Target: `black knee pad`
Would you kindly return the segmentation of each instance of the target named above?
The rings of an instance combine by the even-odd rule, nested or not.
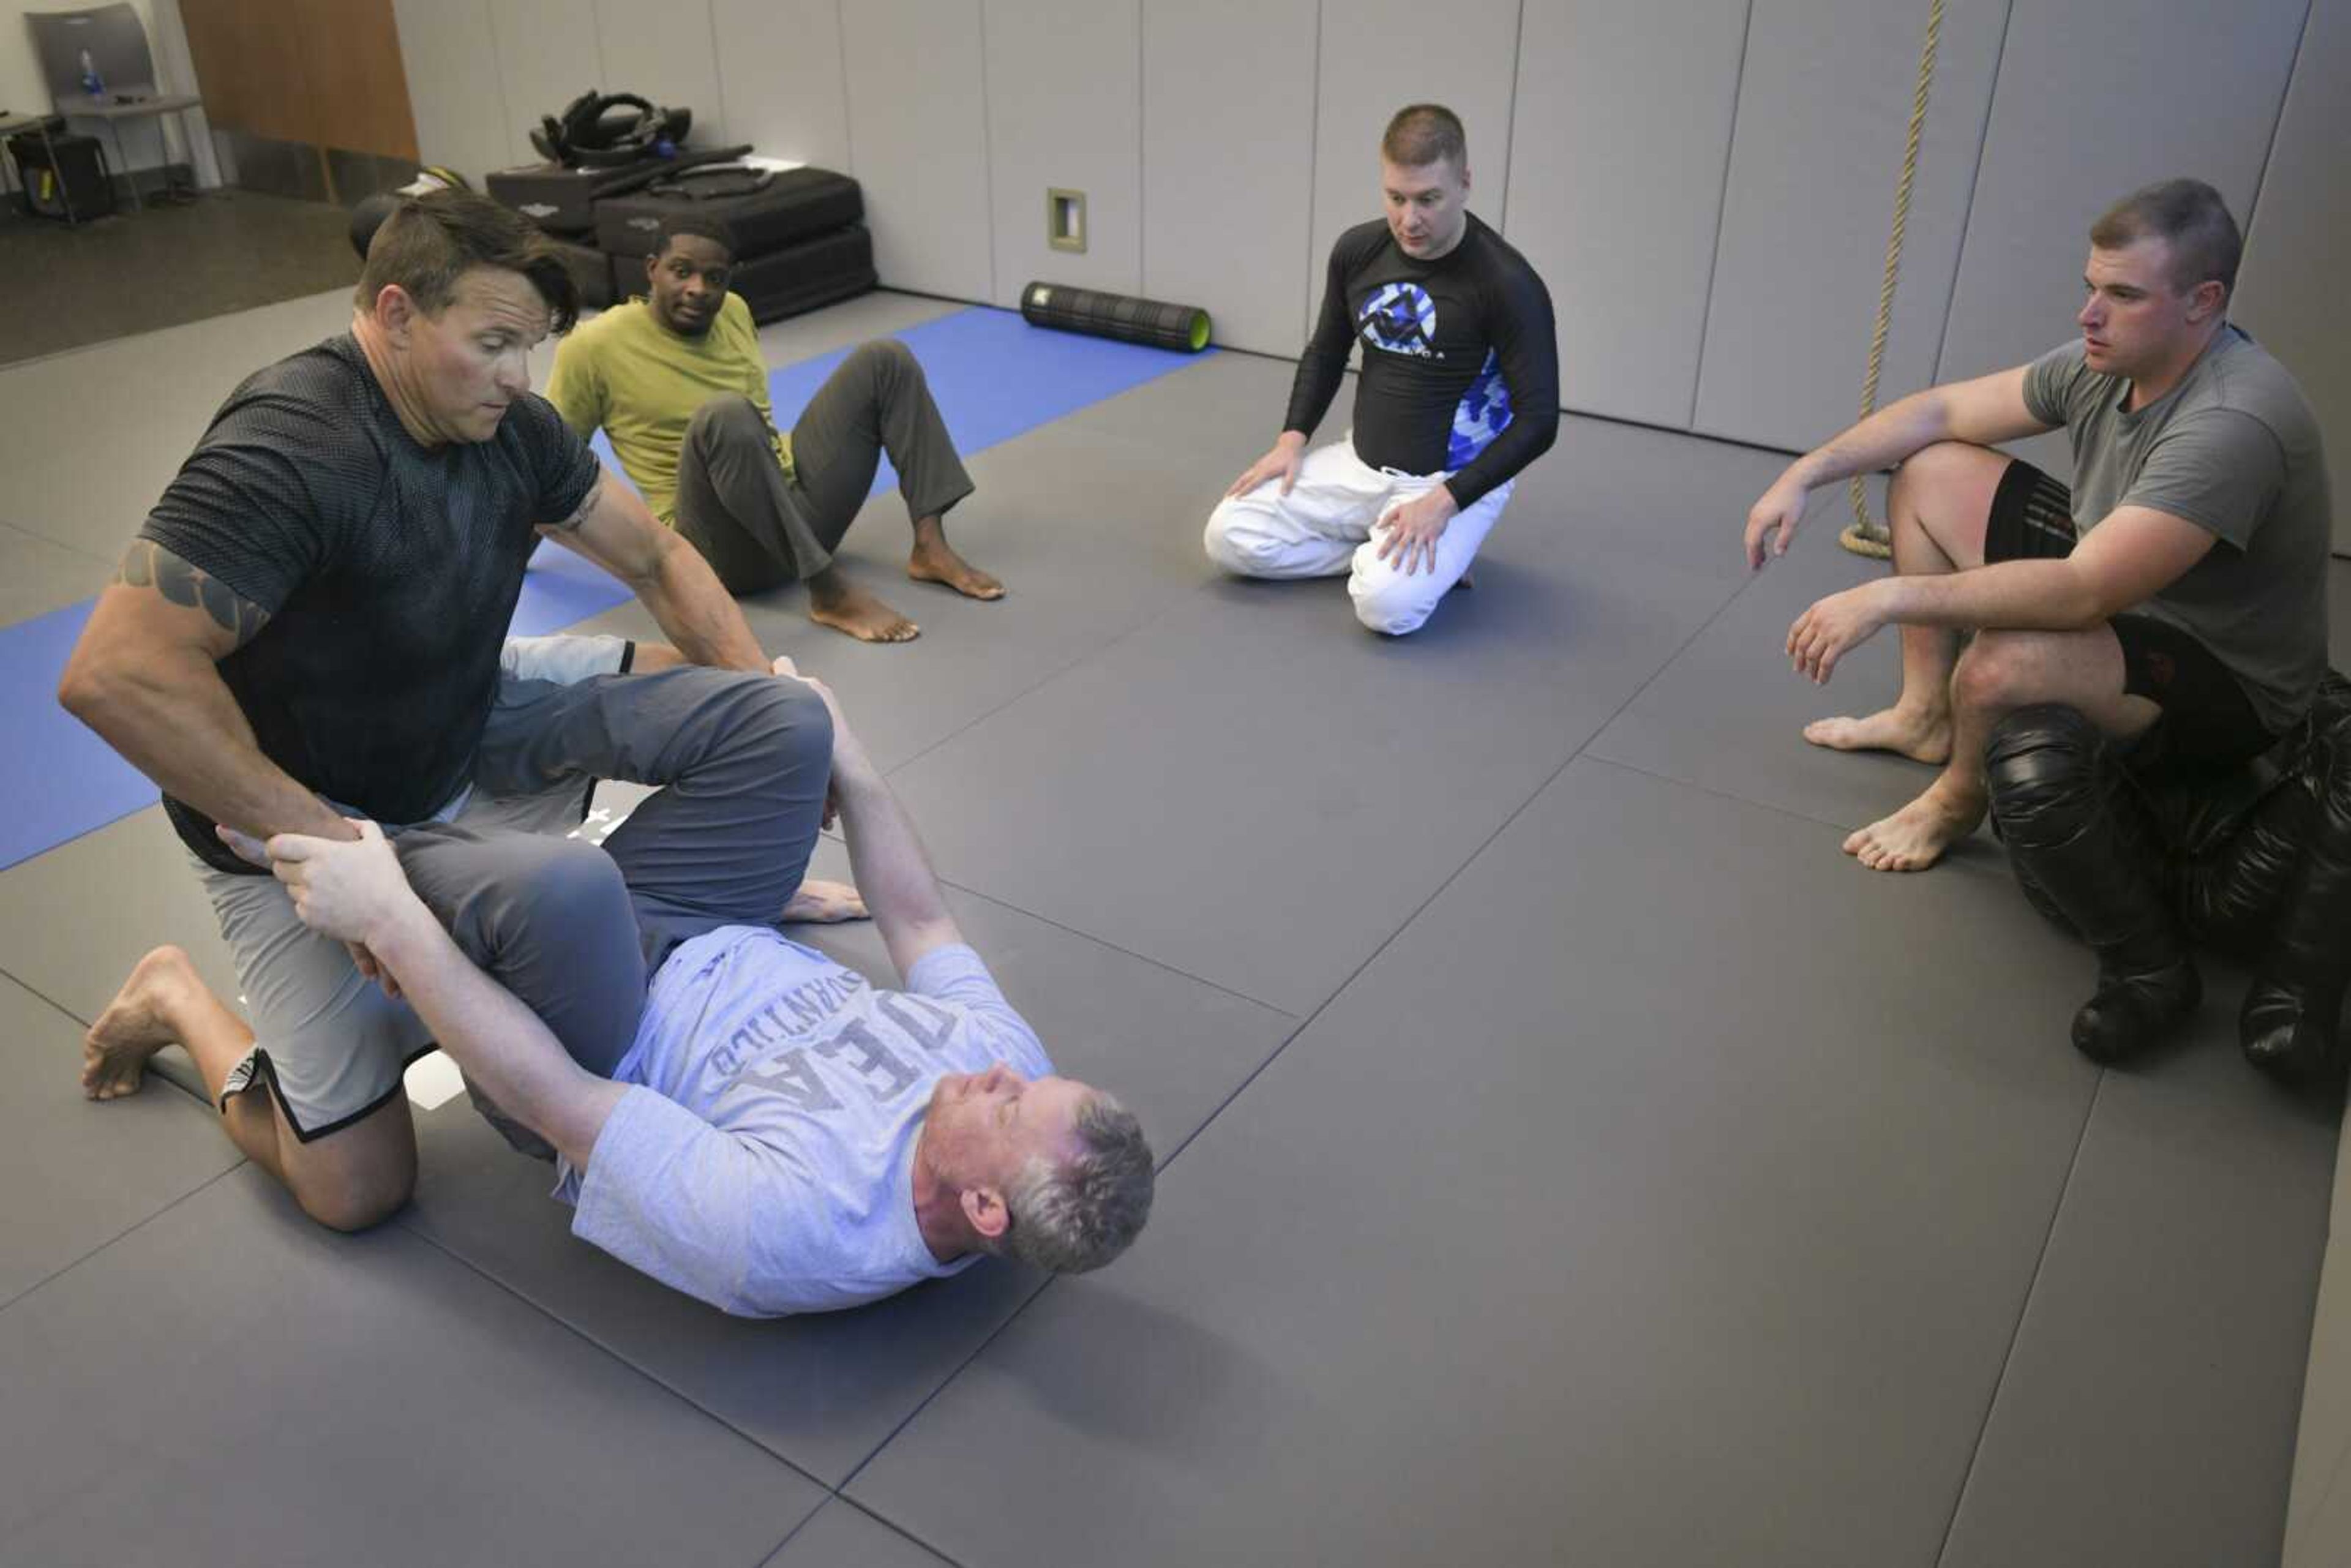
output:
[[[2001,837],[2013,849],[2043,848],[2069,841],[2089,827],[2098,813],[2108,810],[2112,785],[2106,739],[2095,725],[2070,706],[2034,705],[2012,712],[1995,727],[1986,743],[1985,761],[1991,811]]]

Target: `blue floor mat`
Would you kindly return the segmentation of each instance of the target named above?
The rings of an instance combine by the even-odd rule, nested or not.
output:
[[[967,456],[1179,368],[1197,356],[1031,328],[1015,312],[973,307],[893,334],[915,350],[957,448]],[[10,808],[0,819],[0,870],[153,804],[156,788],[55,703],[55,685],[92,606],[84,602],[0,630],[0,711],[8,714],[15,742],[0,758],[0,796]],[[543,545],[536,553],[510,627],[518,634],[546,634],[574,625],[628,600],[630,592],[613,578],[560,547]],[[768,382],[778,423],[788,426],[848,350],[774,369]],[[601,434],[594,447],[612,473],[621,472]],[[874,489],[894,486],[895,476],[884,461]]]

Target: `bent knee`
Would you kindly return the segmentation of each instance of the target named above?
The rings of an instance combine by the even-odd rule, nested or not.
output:
[[[705,717],[720,737],[709,760],[726,764],[729,789],[787,799],[802,790],[807,769],[830,770],[834,737],[831,716],[820,695],[799,679],[713,672],[708,675],[716,689],[707,698]]]
[[[298,1206],[313,1221],[338,1232],[353,1233],[369,1229],[383,1222],[406,1205],[413,1192],[416,1170],[413,1155],[402,1168],[328,1175],[289,1173],[289,1186]]]
[[[1350,580],[1350,591],[1358,622],[1372,632],[1390,636],[1405,636],[1415,632],[1426,622],[1434,609],[1437,601],[1410,579],[1396,578],[1393,582],[1366,585],[1360,576]]]
[[[1258,524],[1259,508],[1240,497],[1227,497],[1213,509],[1204,530],[1204,546],[1208,559],[1222,570],[1241,576],[1267,575],[1281,560],[1282,544]]]
[[[688,424],[687,440],[755,437],[764,445],[768,438],[767,421],[748,397],[739,394],[724,394],[709,399],[697,407]]]
[[[2044,702],[2058,684],[2060,653],[2050,638],[2034,632],[1988,631],[1978,632],[1953,672],[1953,698],[1959,706],[1978,712],[2001,711]]]
[[[532,847],[538,852],[515,878],[531,904],[556,908],[586,908],[599,899],[627,898],[625,883],[617,863],[601,848],[584,841],[549,837],[536,839]]]
[[[893,375],[911,375],[919,377],[922,373],[921,362],[906,344],[893,338],[879,338],[862,343],[851,358],[876,371]]]
[[[1896,465],[1890,484],[1894,490],[1911,497],[1923,489],[1931,491],[1980,474],[1987,458],[2006,462],[2005,455],[1970,443],[1954,440],[1933,443],[1919,449]]]

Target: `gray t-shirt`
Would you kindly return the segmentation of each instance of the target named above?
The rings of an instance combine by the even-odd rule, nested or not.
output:
[[[2089,371],[2078,339],[2043,356],[2028,368],[2023,396],[2036,421],[2066,426],[2075,464],[2072,507],[2077,528],[2085,532],[2121,506],[2141,506],[2179,517],[2212,533],[2221,542],[2179,580],[2136,610],[2195,635],[2234,674],[2266,727],[2280,732],[2304,716],[2326,664],[2326,561],[2331,544],[2331,502],[2318,426],[2296,382],[2269,353],[2234,326],[2225,326],[2174,389],[2142,410],[2127,411],[2128,379]]]
[[[924,1242],[913,1207],[914,1153],[934,1085],[947,1073],[984,1071],[1001,1061],[1029,1078],[1053,1071],[1037,1036],[1007,1003],[976,953],[961,945],[936,949],[912,966],[904,994],[878,990],[854,972],[766,928],[724,927],[680,946],[657,973],[635,1040],[613,1076],[631,1087],[601,1129],[584,1175],[562,1161],[555,1197],[577,1205],[572,1232],[638,1270],[735,1315],[767,1317],[852,1307],[967,1267],[977,1254],[941,1263]]]

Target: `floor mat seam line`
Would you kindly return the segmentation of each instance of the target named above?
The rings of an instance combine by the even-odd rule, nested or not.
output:
[[[775,1560],[788,1548],[791,1542],[801,1534],[830,1502],[838,1499],[839,1493],[828,1488],[826,1496],[819,1500],[803,1518],[794,1523],[781,1539],[767,1549],[764,1554],[751,1560],[748,1568],[760,1568]]]
[[[976,897],[1033,919],[1054,929],[1145,964],[1163,972],[1207,988],[1228,997],[1264,1009],[1296,1023],[1302,1016],[1290,1009],[1222,984],[1028,908],[1008,899],[942,876],[937,879],[943,886]]]
[[[1753,800],[1721,788],[1688,780],[1600,753],[1589,753],[1584,759],[1703,794],[1717,800],[1765,811],[1796,822],[1849,833],[1855,831],[1855,825],[1817,816],[1773,802]]]
[[[1747,585],[1742,584],[1729,593],[1712,614],[1688,634],[1615,710],[1593,728],[1557,767],[1549,772],[1505,818],[1389,933],[1259,1065],[1244,1079],[1160,1165],[1163,1173],[1172,1166],[1321,1016],[1379,957],[1578,759],[1596,737],[1719,619]]]
[[[2102,1067],[2085,1112],[2064,1178],[2061,1183],[2032,1273],[2028,1279],[1991,1391],[1985,1402],[1981,1420],[1956,1490],[1935,1560],[1938,1568],[1947,1561],[1959,1518],[2014,1360],[2017,1343],[2021,1339],[2074,1181],[2077,1173],[2092,1121],[2108,1079],[2108,1071]]]
[[[1116,634],[1107,643],[1079,654],[1043,674],[1034,683],[886,769],[884,778],[892,778],[991,718],[1081,666],[1105,655],[1134,637],[1149,630],[1191,601],[1188,598],[1178,598],[1138,624]]]
[[[113,1246],[160,1219],[252,1162],[241,1155],[227,1166],[193,1188],[166,1203],[162,1207],[139,1220],[0,1302],[0,1315],[36,1292]]]
[[[110,566],[115,564],[115,559],[48,537],[24,524],[20,524],[0,517],[0,527],[31,543],[57,549],[95,564]]]
[[[508,1281],[450,1247],[439,1238],[419,1228],[405,1213],[393,1220],[399,1229],[510,1297],[524,1308],[552,1323],[609,1360],[693,1411],[697,1416],[745,1443],[803,1479],[828,1492],[835,1490],[792,1460],[580,1326],[556,1313]]]
[[[1008,1312],[1003,1322],[974,1345],[970,1352],[940,1378],[935,1386],[853,1466],[835,1490],[848,1501],[848,1490],[882,1453],[933,1403],[1054,1284],[1056,1277],[1048,1275],[1037,1288]]]
[[[836,1493],[837,1498],[843,1505],[855,1510],[879,1526],[904,1538],[954,1568],[964,1568],[960,1561],[911,1529],[898,1523],[878,1510],[843,1493]]]
[[[86,1030],[94,1024],[95,1019],[85,1019],[60,1000],[49,995],[37,985],[11,969],[0,968],[0,976],[15,983],[62,1015]]]

